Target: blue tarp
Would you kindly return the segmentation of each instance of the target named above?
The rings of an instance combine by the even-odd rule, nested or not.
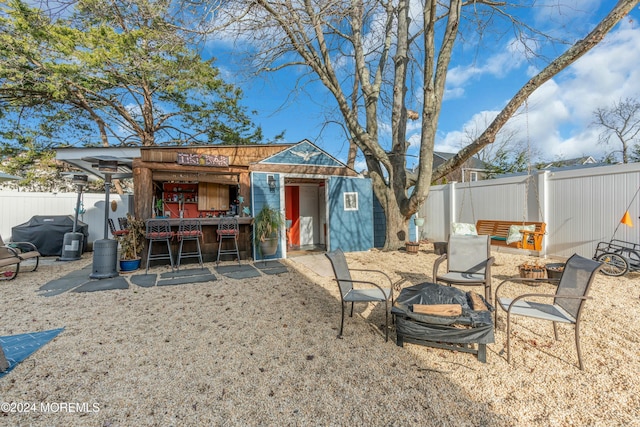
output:
[[[13,369],[19,363],[23,361],[41,347],[46,344],[58,335],[65,328],[24,334],[0,337],[0,344],[7,360],[9,364],[9,368],[4,372],[0,374],[0,379]]]

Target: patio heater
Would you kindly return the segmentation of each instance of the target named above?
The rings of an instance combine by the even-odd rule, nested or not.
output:
[[[59,261],[70,261],[79,260],[83,254],[84,237],[83,233],[76,232],[78,223],[78,216],[79,214],[83,189],[88,184],[88,176],[84,174],[74,174],[71,182],[76,185],[78,194],[76,204],[74,222],[72,232],[65,233],[63,240],[63,248]]]
[[[94,242],[93,262],[92,271],[89,278],[96,279],[103,279],[115,277],[119,275],[117,268],[117,253],[118,241],[108,238],[108,223],[107,221],[109,213],[109,199],[112,175],[118,171],[118,160],[99,160],[97,166],[98,170],[104,173],[105,197],[104,238]]]

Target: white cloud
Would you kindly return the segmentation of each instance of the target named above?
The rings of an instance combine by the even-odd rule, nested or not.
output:
[[[523,114],[524,108],[509,121],[508,125],[518,129],[518,137],[530,142],[532,147],[542,154],[545,160],[552,160],[556,158],[572,158],[590,154],[597,159],[613,149],[598,145],[599,129],[591,125],[593,120],[593,111],[599,107],[607,107],[621,98],[629,97],[640,98],[640,28],[634,28],[634,22],[622,21],[619,27],[608,35],[603,42],[554,79],[546,83],[531,96],[528,103],[528,114]],[[464,129],[475,119],[472,119],[459,130],[449,132],[439,140],[436,149],[442,151],[459,151],[460,142],[464,140]]]
[[[354,163],[354,169],[359,172],[366,171],[368,168],[365,160],[363,159],[357,159]]]
[[[480,64],[474,63],[467,65],[461,65],[451,68],[447,74],[447,93],[456,95],[461,94],[461,87],[471,83],[486,75],[497,77],[504,77],[511,71],[520,67],[525,60],[526,54],[524,47],[518,40],[512,39],[497,54],[490,56]],[[535,50],[535,47],[529,45],[528,50]]]

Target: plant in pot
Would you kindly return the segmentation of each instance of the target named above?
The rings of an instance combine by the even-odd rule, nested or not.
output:
[[[283,214],[277,209],[264,205],[263,207],[254,219],[254,240],[259,253],[261,257],[274,255],[277,250],[279,238],[279,231],[285,226],[285,219]]]
[[[145,242],[145,221],[136,218],[129,214],[127,214],[127,226],[128,233],[122,235],[117,238],[120,245],[121,252],[120,257],[120,271],[130,271],[137,270],[140,266],[141,258],[141,254],[144,248]]]
[[[521,278],[535,279],[546,278],[546,270],[544,265],[540,261],[536,260],[532,262],[526,262],[518,266],[519,273]]]

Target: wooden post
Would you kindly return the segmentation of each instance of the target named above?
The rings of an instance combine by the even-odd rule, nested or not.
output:
[[[152,177],[152,172],[149,168],[137,167],[134,166],[133,170],[134,180],[134,213],[135,217],[144,220],[151,218],[153,209],[152,202],[154,193]]]
[[[239,185],[240,183],[239,195],[243,197],[244,201],[243,205],[251,207],[251,194],[250,173],[243,173],[239,175]],[[251,212],[251,216],[255,216],[255,212]],[[242,216],[242,212],[238,212],[239,215]]]

